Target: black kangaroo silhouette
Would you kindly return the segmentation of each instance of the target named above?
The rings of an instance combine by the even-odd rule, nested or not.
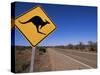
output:
[[[27,21],[25,22],[18,21],[23,24],[25,24],[31,22],[35,25],[38,33],[46,35],[46,34],[39,31],[39,27],[41,28],[40,29],[46,25],[46,24],[50,24],[46,19],[45,22],[40,18],[42,17],[36,16],[33,17]],[[40,26],[41,26],[42,27],[40,27]]]

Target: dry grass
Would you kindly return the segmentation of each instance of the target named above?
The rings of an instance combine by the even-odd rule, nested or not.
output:
[[[18,73],[28,73],[30,68],[31,54],[31,48],[28,48],[23,46],[21,47],[16,47],[16,60],[15,58],[16,62],[15,67],[15,72]],[[35,57],[34,68],[34,72],[40,72],[47,71],[51,71],[51,66],[49,58],[47,50],[46,52],[42,52],[41,54],[41,50],[40,52],[37,48],[35,52]]]
[[[42,53],[38,51],[40,50],[36,50],[35,62],[34,71],[37,72],[52,71],[51,70],[51,64],[49,58],[47,50],[46,52],[41,54]]]
[[[30,63],[31,57],[31,50],[26,49],[24,50],[16,50],[16,58],[15,71],[18,73],[29,72]]]

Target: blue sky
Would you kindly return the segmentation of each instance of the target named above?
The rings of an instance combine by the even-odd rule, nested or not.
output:
[[[97,39],[97,8],[95,7],[82,6],[66,5],[57,5],[45,4],[29,3],[18,2],[17,4],[16,2],[15,13],[15,17],[19,16],[20,15],[30,9],[37,5],[41,5],[42,7],[51,19],[55,24],[57,27],[57,29],[42,41],[39,45],[44,45],[48,46],[49,44],[49,46],[54,45],[66,45],[70,43],[75,44],[79,43],[80,41],[84,43],[86,43],[91,40],[95,42]],[[30,45],[29,43],[24,37],[18,30],[17,28],[15,34],[16,34],[15,43],[17,45]]]

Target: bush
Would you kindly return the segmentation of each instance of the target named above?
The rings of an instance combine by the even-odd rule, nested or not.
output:
[[[88,41],[90,42],[88,42],[89,50],[90,51],[97,51],[97,42]]]
[[[44,47],[39,47],[39,53],[41,54],[46,53],[46,48]]]

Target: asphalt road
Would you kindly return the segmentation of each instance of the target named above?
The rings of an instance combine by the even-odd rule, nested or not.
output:
[[[70,70],[85,69],[90,69],[98,67],[97,66],[97,54],[95,53],[81,52],[73,50],[62,49],[54,48],[48,48],[48,50],[47,48],[48,52],[51,64],[52,68],[52,70],[55,70],[53,71],[58,70]]]

